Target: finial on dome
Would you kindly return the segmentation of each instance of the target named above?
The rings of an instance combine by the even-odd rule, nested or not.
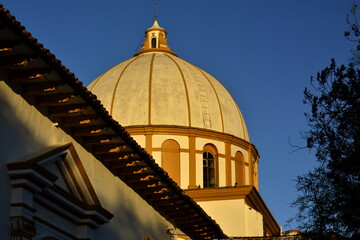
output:
[[[158,2],[159,1],[155,0],[154,5],[154,19],[157,20],[158,12]]]
[[[152,28],[151,26],[148,30],[156,28],[161,29],[165,30],[159,26],[158,21],[155,17],[154,24],[153,22]]]
[[[176,52],[171,51],[167,43],[167,31],[159,26],[157,18],[155,18],[153,25],[145,31],[145,40],[140,51],[134,54],[134,56],[137,56],[144,53],[151,52],[165,52],[177,56]]]

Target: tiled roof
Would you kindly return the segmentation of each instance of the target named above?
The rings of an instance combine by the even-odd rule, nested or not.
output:
[[[201,239],[226,238],[224,234],[216,222],[209,217],[197,203],[184,193],[162,168],[157,165],[152,157],[134,141],[122,126],[112,118],[95,95],[90,92],[55,56],[32,36],[4,7],[0,4],[0,67],[8,71],[8,79],[4,81],[15,91],[19,91],[22,97],[72,137],[107,167],[112,173],[123,181],[136,192],[165,218],[194,240]]]

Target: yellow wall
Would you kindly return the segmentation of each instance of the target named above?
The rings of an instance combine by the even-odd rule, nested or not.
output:
[[[261,214],[255,210],[250,208],[245,202],[244,199],[237,199],[233,200],[228,200],[206,201],[197,202],[220,226],[226,235],[227,234],[229,237],[234,236],[263,236],[263,218]]]

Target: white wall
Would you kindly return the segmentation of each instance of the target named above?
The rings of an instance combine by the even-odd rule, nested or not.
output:
[[[0,231],[3,239],[9,239],[9,220],[10,208],[9,210],[11,188],[7,172],[6,164],[10,162],[23,161],[23,157],[28,154],[35,152],[51,144],[73,142],[73,143],[87,173],[97,195],[103,207],[114,214],[114,218],[109,223],[104,225],[95,231],[95,239],[142,239],[146,235],[153,239],[167,239],[166,229],[172,226],[150,206],[122,181],[115,177],[96,159],[60,129],[54,126],[52,122],[41,114],[32,106],[23,100],[19,95],[15,93],[1,80],[3,76],[0,74],[0,151],[2,155],[0,159],[0,188],[2,192],[0,199]],[[61,224],[56,225],[61,228]]]

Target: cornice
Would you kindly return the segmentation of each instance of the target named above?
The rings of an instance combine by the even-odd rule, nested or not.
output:
[[[219,141],[226,142],[230,143],[230,144],[238,146],[251,151],[254,156],[260,157],[257,149],[255,145],[245,140],[230,134],[218,132],[213,130],[205,129],[190,127],[159,125],[152,125],[148,126],[125,126],[125,128],[129,134],[134,135],[145,135],[149,132],[148,130],[151,126],[152,135],[171,135],[188,136],[204,138],[208,138]]]
[[[168,53],[177,57],[178,55],[174,52],[173,51],[160,48],[155,48],[151,49],[144,49],[139,51],[134,54],[134,56],[138,56],[142,54],[149,53]]]

